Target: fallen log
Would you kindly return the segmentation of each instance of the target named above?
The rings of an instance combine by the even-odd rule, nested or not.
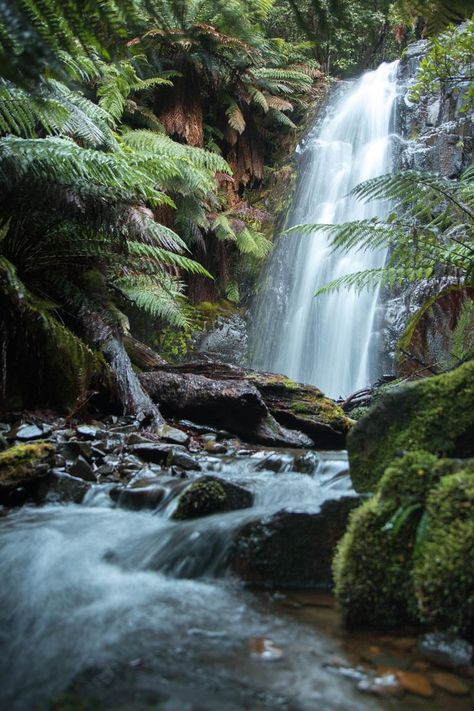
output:
[[[176,366],[162,365],[140,375],[140,383],[158,405],[165,417],[179,417],[229,430],[246,440],[273,446],[335,448],[344,448],[346,434],[352,423],[335,403],[320,392],[317,388],[298,384],[283,376],[263,373],[215,362],[211,363],[189,363]]]

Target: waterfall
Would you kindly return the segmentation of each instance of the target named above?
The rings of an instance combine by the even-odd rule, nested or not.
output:
[[[382,266],[386,257],[385,251],[340,253],[331,253],[325,236],[320,232],[312,235],[290,235],[280,237],[271,258],[264,288],[256,307],[253,364],[256,368],[285,374],[300,382],[315,384],[330,396],[345,396],[375,380],[379,374],[380,335],[377,331],[378,291],[359,294],[346,289],[314,299],[315,291],[335,278],[351,272]],[[387,204],[357,201],[347,194],[360,182],[390,172],[392,165],[391,135],[392,115],[397,92],[397,61],[362,75],[360,79],[339,88],[332,97],[323,116],[296,151],[300,154],[300,169],[297,189],[286,226],[313,223],[335,224],[386,214]]]

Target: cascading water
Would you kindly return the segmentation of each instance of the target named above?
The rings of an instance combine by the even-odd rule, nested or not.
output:
[[[359,294],[351,290],[344,290],[314,299],[314,293],[328,282],[345,274],[382,266],[386,257],[385,251],[340,253],[331,253],[327,238],[321,233],[303,236],[293,235],[280,238],[269,266],[266,288],[257,305],[253,364],[257,368],[286,374],[298,381],[315,384],[332,397],[347,395],[374,380],[378,374],[379,335],[375,332],[378,291]],[[295,198],[287,226],[316,223],[336,224],[385,214],[386,205],[358,201],[347,194],[360,182],[390,172],[392,160],[391,135],[392,114],[397,92],[397,62],[382,65],[375,71],[366,73],[355,83],[340,89],[329,105],[325,115],[299,148],[303,165]]]

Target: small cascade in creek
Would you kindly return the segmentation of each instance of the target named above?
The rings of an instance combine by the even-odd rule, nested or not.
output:
[[[380,374],[380,334],[377,330],[378,291],[358,293],[344,289],[314,299],[315,292],[330,281],[348,273],[383,266],[386,256],[385,250],[340,252],[331,253],[327,238],[321,232],[304,236],[294,234],[280,237],[269,263],[263,291],[255,307],[252,364],[258,369],[285,374],[298,381],[316,385],[332,397],[345,396],[375,380]],[[392,131],[393,110],[397,94],[397,61],[365,74],[355,82],[339,88],[328,105],[325,114],[298,148],[300,165],[298,185],[286,226],[312,223],[335,224],[386,214],[387,204],[358,201],[348,194],[358,183],[389,172],[392,167]]]

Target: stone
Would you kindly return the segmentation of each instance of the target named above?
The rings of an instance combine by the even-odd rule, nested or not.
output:
[[[290,471],[293,466],[294,457],[290,454],[284,452],[280,453],[273,452],[268,454],[270,455],[264,457],[255,467],[255,471],[272,471],[275,473],[280,473]]]
[[[20,505],[29,499],[35,500],[40,483],[48,474],[54,465],[55,449],[51,443],[43,442],[35,442],[35,443],[16,445],[0,453],[0,504],[7,505]]]
[[[195,481],[184,489],[179,498],[177,507],[172,516],[175,519],[190,519],[228,511],[248,508],[252,506],[254,496],[244,488],[226,481],[218,477],[206,476]]]
[[[356,687],[361,691],[378,696],[393,696],[398,697],[404,694],[404,689],[394,673],[386,673],[373,677],[369,676],[359,681]]]
[[[82,502],[86,494],[90,488],[90,484],[82,479],[67,474],[65,470],[60,468],[53,468],[45,480],[44,502],[74,503],[78,504]]]
[[[16,434],[16,439],[21,442],[26,442],[41,439],[48,436],[52,433],[52,429],[46,425],[27,424],[23,424],[17,429]]]
[[[344,497],[339,499],[327,501],[323,504],[319,513],[306,513],[281,511],[265,519],[251,522],[245,525],[238,531],[231,555],[231,568],[246,583],[259,586],[295,588],[309,586],[325,590],[332,589],[332,560],[335,548],[346,528],[349,515],[359,503],[357,497]]]
[[[91,443],[77,440],[68,440],[67,442],[58,446],[58,452],[67,460],[71,460],[78,456],[81,456],[89,462],[92,462],[93,452]]]
[[[95,475],[91,465],[84,457],[78,456],[75,461],[67,466],[67,473],[74,477],[77,477],[86,481],[95,482],[97,481],[96,475]]]
[[[436,687],[453,695],[459,696],[468,695],[470,694],[470,690],[467,684],[453,674],[438,672],[431,674],[431,681]]]
[[[76,430],[77,434],[86,439],[93,440],[97,439],[98,433],[98,429],[95,427],[87,425],[79,425]]]
[[[190,436],[185,432],[177,428],[165,425],[160,428],[160,436],[164,441],[180,445],[187,446],[190,441]]]
[[[115,487],[110,490],[109,494],[112,500],[116,502],[118,506],[136,511],[146,509],[156,509],[165,497],[166,491],[162,486],[156,485],[144,485],[146,486],[126,487]]]
[[[227,453],[227,448],[224,444],[210,441],[206,443],[204,447],[205,451],[211,454],[223,454]]]
[[[172,450],[171,458],[169,459],[168,463],[179,467],[182,469],[189,471],[200,471],[202,468],[200,464],[194,457],[187,453],[179,450]]]
[[[448,633],[435,632],[426,634],[419,638],[418,645],[418,649],[425,657],[439,666],[448,668],[469,667],[472,661],[474,649],[473,645],[466,641]]]
[[[318,455],[314,451],[310,451],[296,457],[294,462],[293,469],[295,472],[307,474],[314,474],[318,467],[320,459]]]
[[[434,695],[434,691],[432,685],[427,677],[419,673],[401,670],[396,670],[395,675],[402,687],[407,691],[416,695],[422,696],[426,698],[430,698]]]
[[[186,448],[179,445],[150,443],[134,444],[130,449],[130,451],[144,461],[150,463],[156,464],[169,465],[177,452],[181,452],[186,453]]]
[[[249,642],[249,649],[252,656],[267,661],[274,661],[280,659],[284,656],[283,650],[276,645],[273,640],[260,637],[254,637]]]

